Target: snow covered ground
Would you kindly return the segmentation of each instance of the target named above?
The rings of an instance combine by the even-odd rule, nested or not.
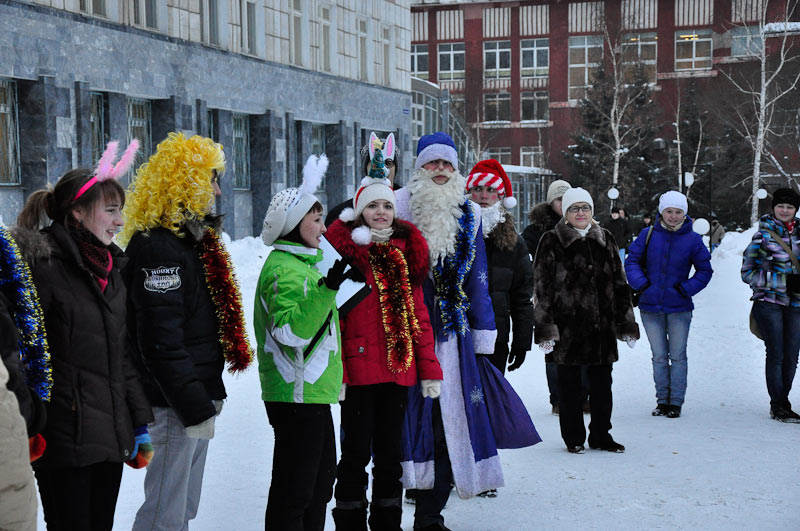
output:
[[[614,366],[614,406],[612,435],[628,449],[621,455],[589,450],[583,455],[568,454],[560,437],[558,418],[550,414],[543,358],[537,347],[530,352],[523,367],[508,377],[524,400],[544,441],[532,448],[501,451],[506,483],[496,499],[451,499],[444,512],[446,525],[455,531],[691,529],[727,530],[732,529],[786,530],[800,528],[800,426],[780,423],[769,418],[769,402],[764,379],[764,346],[748,332],[749,289],[740,279],[741,254],[753,231],[742,234],[729,233],[712,259],[715,274],[708,288],[695,298],[696,307],[689,340],[689,384],[682,418],[651,417],[655,402],[649,346],[642,329],[642,339],[632,351],[620,343],[620,361]],[[210,447],[199,514],[190,527],[194,530],[219,531],[262,530],[271,470],[273,438],[261,399],[256,367],[239,377],[226,376],[229,397]],[[249,238],[229,243],[251,326],[253,294],[258,274],[268,251],[259,240]],[[114,529],[129,529],[141,500],[144,471],[125,468]],[[412,529],[414,507],[404,506],[403,529]],[[792,400],[800,407],[800,382],[796,382]],[[333,406],[334,421],[338,423],[339,407]],[[329,512],[327,529],[334,529]]]

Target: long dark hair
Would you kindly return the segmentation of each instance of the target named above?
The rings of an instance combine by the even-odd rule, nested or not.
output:
[[[98,201],[102,199],[117,199],[123,207],[125,199],[125,192],[121,185],[114,179],[95,183],[77,199],[73,199],[82,186],[94,175],[93,170],[85,168],[72,169],[62,176],[54,187],[48,187],[34,192],[30,195],[17,219],[18,226],[30,229],[39,229],[48,224],[46,218],[63,224],[65,219],[73,210],[80,209],[88,210]]]

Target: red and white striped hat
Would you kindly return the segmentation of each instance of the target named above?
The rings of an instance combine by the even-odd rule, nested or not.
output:
[[[517,203],[516,199],[512,195],[511,183],[501,164],[496,160],[492,159],[488,159],[479,162],[474,166],[467,178],[467,182],[466,187],[467,191],[477,186],[487,186],[497,190],[498,195],[502,200],[502,204],[507,210],[515,207]]]

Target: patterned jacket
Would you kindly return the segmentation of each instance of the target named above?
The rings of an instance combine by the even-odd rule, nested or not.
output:
[[[784,249],[767,231],[772,231],[791,247],[795,256],[800,256],[800,223],[796,223],[791,234],[783,223],[768,214],[761,218],[758,230],[754,234],[751,242],[744,252],[741,274],[742,280],[750,285],[753,290],[752,301],[770,302],[784,306],[800,307],[800,271],[795,271],[788,253]]]

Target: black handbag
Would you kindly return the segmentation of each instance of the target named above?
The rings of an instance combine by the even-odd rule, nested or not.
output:
[[[649,244],[654,227],[651,225],[648,231],[646,238],[644,250],[642,254],[642,267],[641,265],[642,272],[646,274],[646,260],[647,248]],[[650,285],[649,282],[640,290],[632,291],[631,295],[632,307],[638,307],[640,297],[643,292]]]

